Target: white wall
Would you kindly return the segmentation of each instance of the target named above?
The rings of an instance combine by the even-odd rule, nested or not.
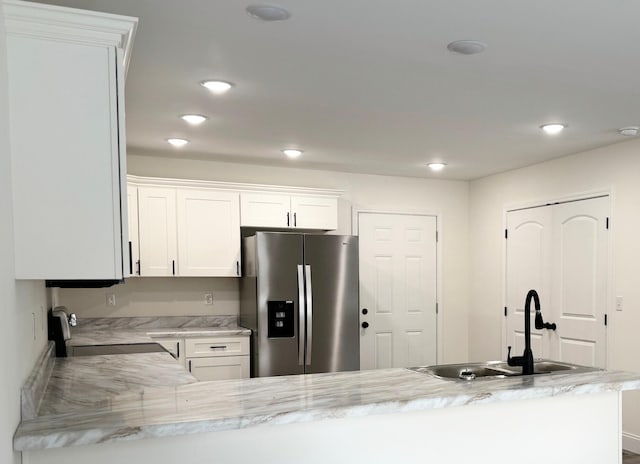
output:
[[[630,141],[470,182],[470,264],[469,355],[472,360],[504,358],[500,344],[503,315],[503,281],[504,213],[506,205],[527,202],[541,202],[599,190],[612,190],[612,226],[614,283],[608,298],[609,309],[613,308],[616,294],[624,297],[624,310],[620,312],[609,310],[608,347],[609,368],[640,372],[640,338],[637,333],[640,326],[640,139]],[[626,446],[640,452],[640,393],[625,394],[623,413]]]
[[[440,298],[444,329],[442,359],[446,362],[464,361],[467,357],[467,246],[468,186],[466,182],[380,176],[226,163],[196,160],[128,155],[128,170],[131,175],[211,180],[341,189],[346,192],[339,202],[339,233],[352,234],[352,212],[359,209],[440,213],[442,220],[441,231],[443,263],[442,294]],[[136,304],[112,311],[104,303],[107,289],[93,290],[69,290],[61,292],[61,302],[84,316],[95,317],[146,315],[152,313],[154,305],[161,309],[156,291],[160,288],[152,282],[147,284],[141,279],[136,285]],[[232,311],[225,314],[237,314],[239,296],[236,288],[231,287],[233,279],[162,279],[163,295],[168,296],[173,292],[182,292],[187,304],[164,304],[162,311],[177,314],[212,314],[212,308],[201,305],[204,290],[213,286],[215,299],[215,287],[224,286],[225,292],[221,297],[230,299],[220,303],[220,310]]]
[[[2,365],[0,377],[0,464],[20,463],[20,456],[13,452],[12,438],[20,419],[20,397],[19,390],[44,346],[46,337],[46,318],[43,322],[45,303],[45,292],[43,282],[15,282],[14,277],[13,252],[13,228],[11,198],[11,164],[9,138],[9,120],[7,96],[6,36],[2,3],[0,3],[0,219],[0,321],[0,353],[2,353]]]

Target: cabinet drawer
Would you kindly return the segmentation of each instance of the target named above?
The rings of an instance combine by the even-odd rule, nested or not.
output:
[[[221,356],[219,357],[197,358],[187,360],[187,366],[192,375],[200,381],[229,380],[234,379],[249,378],[250,366],[249,356]]]
[[[249,337],[229,337],[201,338],[185,339],[185,349],[187,358],[198,357],[235,356],[249,354]]]

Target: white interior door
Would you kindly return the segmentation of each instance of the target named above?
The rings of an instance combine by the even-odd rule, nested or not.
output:
[[[554,271],[551,283],[551,316],[558,327],[557,332],[549,332],[552,359],[584,365],[602,367],[606,367],[606,328],[605,323],[608,270],[608,240],[607,219],[609,208],[609,197],[604,197],[583,201],[567,203],[554,206],[552,267]]]
[[[601,197],[592,199],[563,203],[511,212],[507,213],[506,294],[507,307],[506,328],[507,335],[506,345],[512,345],[512,355],[521,355],[524,349],[524,303],[527,292],[531,289],[536,289],[540,297],[541,309],[545,322],[557,323],[556,331],[545,329],[539,331],[534,328],[534,308],[532,303],[531,325],[532,329],[531,341],[534,357],[541,357],[584,365],[606,367],[606,294],[608,275],[608,240],[607,219],[609,208],[609,197]]]
[[[507,346],[512,346],[512,356],[521,356],[525,348],[524,315],[525,298],[529,290],[534,289],[538,292],[543,315],[548,319],[550,304],[550,291],[551,245],[552,235],[551,230],[552,216],[550,207],[541,207],[510,212],[507,215],[507,228],[508,232],[506,260],[507,265],[506,282],[506,304]],[[534,313],[533,308],[530,316],[531,326],[531,344],[534,356],[547,358],[550,356],[548,344],[544,338],[544,331],[534,330]]]
[[[358,218],[359,240],[360,303],[361,307],[360,322],[369,324],[367,328],[361,328],[361,369],[420,366],[436,363],[436,325],[437,321],[436,294],[437,261],[436,242],[437,221],[435,216],[369,213],[360,213]]]

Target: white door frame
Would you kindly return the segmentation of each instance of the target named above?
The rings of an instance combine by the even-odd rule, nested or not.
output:
[[[503,208],[502,230],[507,229],[507,213],[515,210],[548,206],[555,204],[586,200],[605,196],[609,196],[609,218],[608,263],[606,289],[606,312],[608,316],[608,321],[605,339],[606,353],[606,367],[610,365],[611,357],[610,334],[614,323],[615,303],[613,295],[614,281],[614,235],[615,221],[614,216],[615,194],[614,187],[610,187],[550,198],[523,202],[506,203]],[[507,307],[507,278],[506,274],[507,260],[507,240],[503,239],[502,254],[502,307]],[[501,349],[507,345],[507,323],[506,318],[502,313],[501,322]],[[508,353],[504,352],[499,358],[506,359]]]
[[[442,247],[443,227],[440,213],[427,212],[421,211],[396,211],[368,209],[356,209],[353,214],[352,229],[353,235],[359,235],[359,220],[360,214],[375,214],[398,215],[427,216],[436,218],[436,230],[438,235],[438,239],[436,243],[436,302],[438,310],[436,316],[436,364],[441,363],[443,356],[443,338],[441,335],[443,332],[443,325],[445,306],[442,289]]]

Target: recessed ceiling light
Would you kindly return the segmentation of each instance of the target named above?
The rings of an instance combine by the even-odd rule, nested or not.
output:
[[[283,8],[277,6],[269,5],[251,5],[246,8],[247,14],[253,18],[264,21],[281,21],[289,19],[291,15],[288,11]]]
[[[446,163],[436,162],[434,163],[429,163],[428,166],[431,170],[436,171],[440,171],[444,169],[446,165]]]
[[[229,82],[217,80],[209,80],[201,82],[201,85],[206,88],[210,91],[215,94],[222,94],[226,92],[233,87],[233,84]]]
[[[183,146],[189,143],[189,140],[181,138],[171,138],[167,139],[168,144],[169,143],[173,146],[178,148]]]
[[[208,119],[206,116],[197,114],[186,114],[179,117],[182,119],[186,122],[192,125],[197,125],[201,124]]]
[[[296,158],[300,156],[303,152],[302,150],[296,149],[283,149],[282,151],[287,157],[292,158]]]
[[[487,47],[486,43],[474,40],[460,40],[449,43],[447,46],[447,49],[452,52],[465,55],[472,55],[482,53]]]
[[[558,134],[564,130],[567,126],[565,124],[559,123],[550,123],[540,126],[540,127],[546,134],[550,135],[554,135]]]
[[[637,136],[640,129],[639,127],[635,126],[631,126],[619,129],[619,133],[624,136]]]

